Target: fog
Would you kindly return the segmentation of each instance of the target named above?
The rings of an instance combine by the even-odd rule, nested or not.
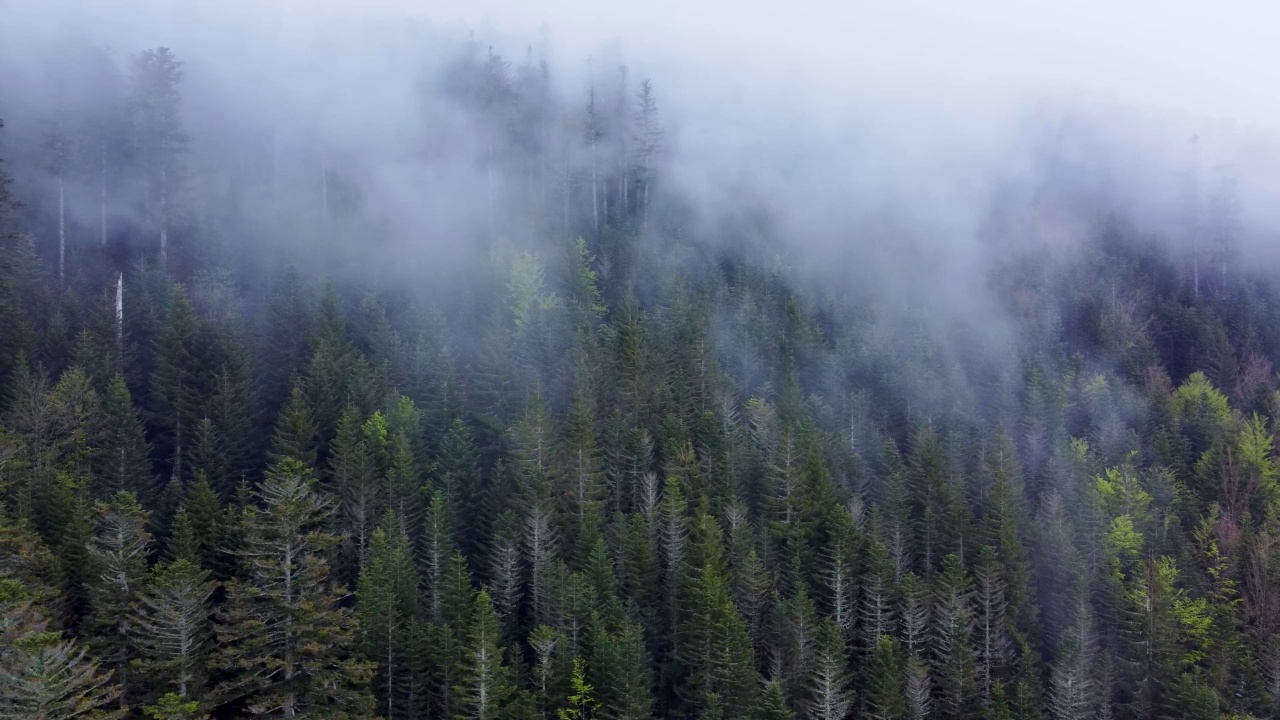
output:
[[[182,119],[190,144],[186,160],[188,191],[216,202],[189,208],[207,240],[232,258],[324,261],[332,273],[377,271],[394,283],[448,283],[477,245],[499,236],[523,246],[534,241],[511,173],[496,196],[483,129],[448,96],[446,70],[472,38],[480,58],[493,51],[510,61],[512,74],[547,63],[558,113],[581,112],[592,86],[602,106],[618,102],[619,64],[628,66],[629,95],[640,78],[653,80],[663,132],[657,162],[662,203],[678,210],[664,233],[728,252],[764,252],[778,266],[835,294],[922,308],[940,328],[960,322],[998,339],[1005,322],[985,291],[991,258],[1006,251],[1068,253],[1111,216],[1183,253],[1189,241],[1186,218],[1206,215],[1213,188],[1234,183],[1241,251],[1248,259],[1273,261],[1280,215],[1275,205],[1280,100],[1268,88],[1266,21],[1243,5],[1090,2],[1059,6],[1008,2],[944,3],[742,3],[436,2],[82,2],[51,0],[0,4],[0,116],[7,122],[0,148],[16,175],[40,175],[36,138],[52,116],[94,104],[80,53],[107,46],[122,79],[132,52],[167,45],[184,64]],[[93,221],[87,185],[71,204],[86,236]],[[113,225],[145,225],[135,204],[115,203]],[[569,164],[584,162],[583,147],[560,149]]]

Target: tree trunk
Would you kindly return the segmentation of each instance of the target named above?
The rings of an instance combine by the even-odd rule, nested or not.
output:
[[[116,344],[118,369],[123,372],[123,273],[121,272],[118,276],[116,289],[115,304]]]

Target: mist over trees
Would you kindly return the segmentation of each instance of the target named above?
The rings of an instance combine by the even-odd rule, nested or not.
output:
[[[260,87],[228,89],[211,59],[166,46],[127,48],[73,42],[15,68],[0,108],[0,515],[0,718],[372,718],[1128,719],[1280,717],[1280,474],[1275,445],[1280,406],[1280,297],[1241,175],[1188,136],[1178,139],[1180,176],[1148,195],[1090,126],[1064,130],[1041,117],[1023,137],[1035,168],[991,180],[962,212],[930,218],[825,186],[839,171],[759,144],[768,179],[695,173],[688,157],[708,157],[641,64],[604,51],[573,71],[555,66],[545,38],[511,47],[463,33],[449,45],[385,60],[411,72],[345,84],[349,63],[276,97],[269,67]],[[933,235],[951,220],[974,230],[962,243]]]

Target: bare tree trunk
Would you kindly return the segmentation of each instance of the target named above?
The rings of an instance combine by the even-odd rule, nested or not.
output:
[[[115,299],[115,307],[117,363],[121,371],[123,371],[123,275],[122,271],[118,276]]]

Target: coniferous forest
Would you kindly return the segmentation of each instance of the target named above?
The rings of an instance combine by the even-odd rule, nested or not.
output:
[[[1210,202],[1202,241],[1187,253],[1115,214],[1088,218],[1088,235],[1066,252],[1004,242],[973,286],[983,287],[1008,328],[998,341],[966,324],[930,322],[928,306],[837,283],[788,262],[772,223],[748,209],[715,228],[664,171],[673,158],[660,85],[601,62],[584,92],[563,93],[541,52],[518,50],[511,60],[473,38],[420,82],[449,109],[405,142],[405,164],[455,164],[474,224],[419,218],[438,241],[416,256],[377,203],[356,160],[297,129],[266,122],[220,132],[221,112],[187,93],[192,67],[175,48],[80,49],[57,58],[57,98],[29,105],[18,91],[0,103],[0,390],[0,719],[326,717],[331,718],[1031,720],[1280,717],[1280,375],[1280,284],[1234,245],[1231,195]],[[413,199],[412,176],[382,180]]]

